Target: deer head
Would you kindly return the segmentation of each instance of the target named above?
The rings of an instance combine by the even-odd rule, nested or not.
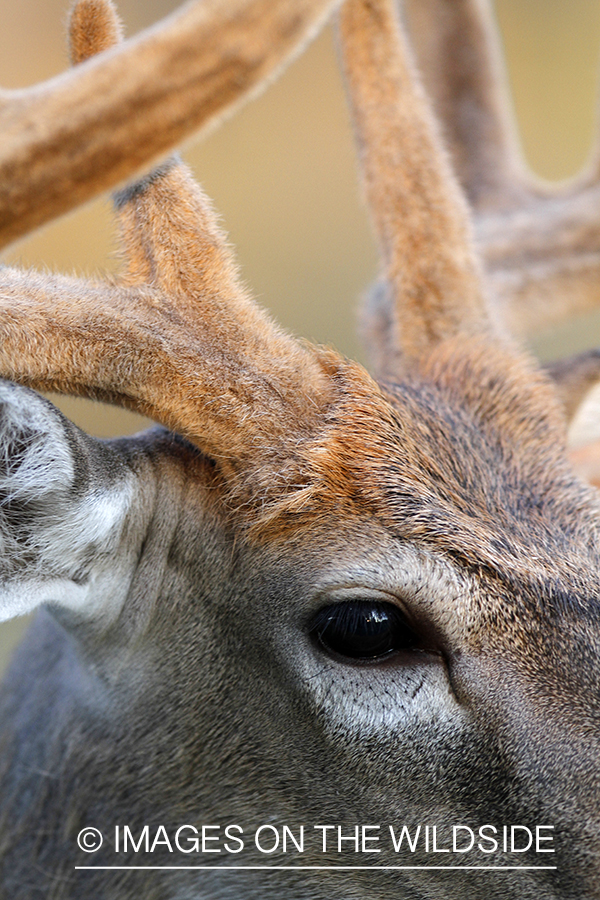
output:
[[[378,384],[360,365],[282,334],[249,298],[207,198],[175,156],[114,195],[127,265],[118,280],[103,284],[6,268],[0,271],[1,374],[2,419],[0,614],[5,618],[42,607],[8,674],[2,695],[0,843],[7,897],[338,898],[599,898],[599,505],[597,492],[578,479],[566,454],[566,423],[599,371],[593,355],[544,371],[508,335],[535,307],[541,317],[571,310],[592,294],[592,229],[585,225],[596,187],[589,182],[553,199],[528,186],[506,138],[484,11],[476,0],[418,0],[405,10],[474,216],[470,213],[416,74],[392,0],[347,0],[339,12],[340,44],[369,207],[381,252],[382,276],[364,315]],[[120,30],[109,0],[80,0],[71,16],[72,73],[25,96],[5,96],[3,114],[14,129],[3,170],[23,175],[5,189],[6,239],[119,180],[257,84],[314,29],[334,3],[247,0],[191,5],[162,29],[112,48]],[[162,426],[132,438],[103,442],[87,437],[30,388],[87,395],[139,410]],[[270,855],[214,830],[235,822],[243,835],[308,831],[303,853]],[[553,829],[552,856],[542,842],[523,852],[503,844],[503,828]],[[180,826],[211,827],[204,854],[183,857],[169,846]],[[101,830],[105,844],[91,857],[77,847],[77,837],[89,825]],[[445,853],[454,825],[478,835],[479,846]],[[116,826],[149,835],[151,849],[117,846]],[[76,868],[189,864],[212,868],[160,871]],[[347,839],[363,826],[382,829],[361,848]],[[415,845],[392,846],[405,824]],[[157,134],[174,91],[176,112]],[[199,35],[208,39],[208,63],[203,63]],[[266,863],[296,869],[246,870]],[[22,223],[9,216],[12,193]],[[535,290],[551,299],[542,313]]]

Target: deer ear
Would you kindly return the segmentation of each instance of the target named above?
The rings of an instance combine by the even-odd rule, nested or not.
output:
[[[586,445],[574,448],[569,451],[569,456],[572,464],[576,472],[583,480],[600,489],[600,440],[596,440]]]
[[[579,354],[562,359],[547,366],[547,371],[555,385],[560,398],[563,403],[569,425],[578,413],[581,407],[594,387],[600,383],[600,349],[593,349]]]
[[[118,614],[130,581],[125,570],[131,567],[122,548],[122,534],[132,500],[135,475],[116,451],[86,435],[64,417],[52,404],[29,389],[0,380],[0,621],[30,612],[44,602],[73,611],[110,620]]]
[[[570,459],[577,473],[586,481],[600,488],[600,350],[593,349],[548,365],[547,370],[555,385],[564,407],[569,428]]]

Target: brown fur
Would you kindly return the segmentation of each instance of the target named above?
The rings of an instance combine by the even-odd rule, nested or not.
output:
[[[273,519],[279,529],[281,510],[305,511],[310,518],[328,490],[355,493],[336,472],[327,443],[334,421],[356,421],[356,447],[361,446],[359,421],[365,421],[365,454],[372,459],[381,455],[371,444],[371,420],[380,421],[384,435],[395,418],[374,383],[356,366],[350,367],[334,354],[299,344],[282,334],[248,298],[229,248],[207,199],[178,159],[172,159],[148,176],[115,196],[126,266],[118,284],[92,285],[56,276],[44,278],[7,269],[1,274],[5,303],[1,357],[3,374],[32,386],[97,397],[137,409],[187,437],[218,462],[228,478],[235,505],[251,510],[260,502],[262,513],[252,530]],[[462,202],[450,172],[391,5],[348,0],[341,16],[340,31],[347,80],[362,154],[369,200],[383,248],[389,318],[372,336],[381,374],[388,376],[427,370],[429,354],[438,360],[441,346],[454,346],[453,335],[489,335],[492,327]],[[120,39],[120,28],[113,5],[88,1],[75,5],[70,25],[73,58],[80,60]],[[452,34],[467,22],[465,41],[483,29],[469,3],[453,6]],[[477,65],[466,80],[468,90],[482,90],[480,104],[494,110],[497,101],[485,97],[495,86],[489,72],[477,87]],[[499,378],[517,353],[506,348],[497,359]],[[582,393],[569,379],[562,379],[565,396]],[[523,396],[530,394],[528,367],[520,388]],[[363,396],[369,412],[357,419]],[[401,147],[401,156],[389,151]]]
[[[490,483],[478,480],[484,470],[496,468],[499,482],[514,464],[511,489],[525,497],[529,489],[557,499],[562,485],[571,485],[574,479],[565,459],[565,419],[551,383],[518,352],[486,341],[460,337],[443,342],[429,359],[423,361],[418,375],[408,374],[401,382],[379,388],[361,367],[352,363],[339,364],[335,376],[338,401],[332,402],[315,437],[297,447],[298,469],[304,474],[297,493],[281,497],[283,478],[274,491],[279,497],[271,512],[267,505],[252,531],[258,532],[263,521],[269,521],[271,540],[283,535],[287,541],[290,530],[301,532],[328,510],[347,515],[368,513],[393,528],[401,521],[403,539],[443,543],[448,551],[469,560],[471,566],[484,559],[489,566],[509,564],[490,554],[491,537],[480,542],[476,531],[466,543],[467,520],[477,506],[485,514],[486,528],[495,531],[498,543],[508,527],[499,496],[495,497]],[[419,511],[418,525],[412,526],[409,514],[400,515],[383,487],[388,481],[398,493],[411,497]],[[426,523],[420,503],[435,502],[438,528]],[[450,524],[460,508],[467,517],[458,528]],[[352,434],[352,454],[348,455],[348,434]],[[271,514],[278,516],[273,522],[263,518]]]
[[[243,462],[265,457],[264,467],[275,467],[290,432],[307,431],[330,394],[318,355],[282,334],[249,299],[237,273],[236,264],[210,204],[181,161],[171,160],[145,179],[117,194],[115,199],[127,268],[118,284],[92,285],[65,279],[41,279],[36,274],[24,275],[7,269],[2,274],[5,315],[3,322],[3,373],[34,387],[98,397],[137,409],[189,438],[228,469],[249,468]],[[70,31],[74,57],[105,49],[107,39],[120,39],[113,6],[94,3],[83,2],[73,8]]]
[[[103,581],[124,594],[121,604],[92,616],[49,593],[55,609],[39,617],[2,693],[2,848],[12,893],[68,897],[287,897],[449,900],[484,894],[498,900],[596,900],[600,895],[598,727],[600,686],[600,506],[597,493],[576,477],[566,455],[566,414],[590,372],[573,367],[554,382],[498,328],[470,233],[468,210],[451,172],[390,0],[348,0],[340,16],[340,39],[370,205],[383,256],[384,282],[373,351],[386,378],[378,385],[364,369],[331,351],[299,343],[279,331],[249,298],[208,200],[175,157],[114,196],[126,263],[116,283],[100,283],[2,270],[0,372],[23,384],[95,396],[138,409],[171,428],[104,446],[85,437],[40,398],[28,395],[38,421],[36,460],[22,478],[34,498],[21,506],[9,489],[33,442],[25,390],[3,385],[12,439],[7,441],[1,534],[20,550],[3,560],[9,576],[45,580],[49,566],[69,589]],[[142,821],[182,822],[218,814],[219,819],[345,821],[429,821],[544,822],[558,827],[557,871],[545,873],[459,873],[343,874],[307,882],[313,875],[270,872],[267,884],[254,873],[182,874],[77,873],[76,831],[86,823],[106,827],[134,815]],[[398,654],[363,665],[326,652],[310,632],[311,615],[347,590],[384,596],[407,616],[422,638]],[[105,44],[111,7],[78,5],[71,29],[76,60]],[[97,516],[97,496],[119,512],[113,494],[127,485],[131,502],[111,531],[88,538],[82,511]],[[56,505],[77,523],[80,557],[70,559],[75,536],[56,521]],[[226,30],[228,40],[250,26],[241,12]],[[45,542],[35,542],[39,520],[54,522]],[[259,42],[263,52],[273,38],[270,14]],[[264,3],[243,4],[246,16],[265,15]],[[74,466],[61,483],[59,449]],[[125,572],[116,586],[109,579],[118,562]],[[463,15],[476,7],[448,0]],[[109,61],[138,58],[109,51]],[[107,846],[95,860],[115,860]],[[480,33],[475,19],[464,38]]]

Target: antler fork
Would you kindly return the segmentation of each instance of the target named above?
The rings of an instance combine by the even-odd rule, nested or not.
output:
[[[505,81],[491,25],[491,13],[488,0],[406,0],[406,11],[426,83],[442,122],[459,177],[474,208],[478,245],[485,260],[490,284],[512,333],[524,335],[597,307],[600,297],[600,218],[598,214],[600,199],[598,147],[592,162],[580,177],[568,188],[544,188],[532,179],[519,155],[505,97]]]

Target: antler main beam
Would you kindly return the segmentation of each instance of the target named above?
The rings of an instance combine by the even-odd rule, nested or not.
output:
[[[123,241],[127,266],[123,277],[107,284],[4,268],[0,270],[0,370],[3,376],[33,387],[102,399],[140,411],[190,439],[226,467],[243,468],[242,460],[271,459],[310,428],[319,404],[326,404],[332,390],[318,354],[279,331],[248,297],[238,277],[235,261],[209,202],[182,162],[173,157],[144,178],[114,195]],[[78,0],[70,21],[71,58],[84,67],[86,58],[119,40],[120,24],[111,0]]]
[[[132,39],[34,88],[0,93],[0,247],[127,178],[173,148],[181,140],[259,89],[315,34],[339,0],[204,0],[185,5],[181,10]]]

